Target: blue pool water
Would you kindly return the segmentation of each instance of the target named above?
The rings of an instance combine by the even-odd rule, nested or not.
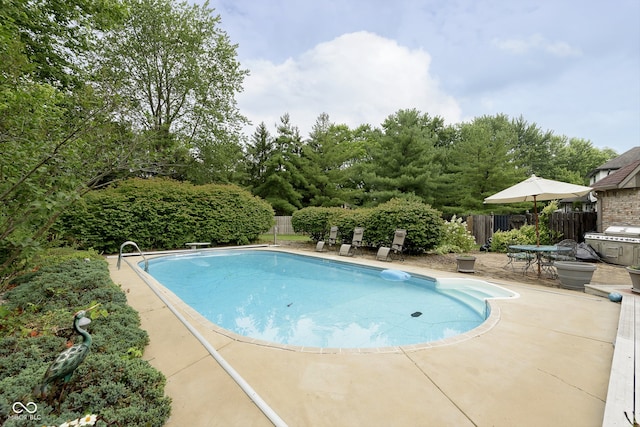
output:
[[[161,257],[149,261],[149,273],[186,303],[212,322],[237,334],[276,343],[310,347],[361,348],[396,346],[429,342],[460,334],[479,326],[489,314],[485,298],[514,296],[508,290],[483,282],[459,280],[458,284],[422,277],[412,277],[398,270],[383,270],[330,260],[266,250],[231,250]],[[473,282],[484,284],[475,286]]]

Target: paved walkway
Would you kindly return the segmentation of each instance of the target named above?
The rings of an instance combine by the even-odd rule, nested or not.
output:
[[[493,309],[500,311],[497,325],[485,333],[455,344],[413,351],[378,354],[323,354],[292,351],[234,340],[218,333],[195,313],[180,305],[178,309],[272,409],[290,426],[598,426],[602,424],[620,307],[606,299],[577,292],[503,280],[494,282],[520,293],[520,299],[492,302]],[[109,259],[112,278],[127,292],[130,305],[140,312],[143,327],[152,339],[143,356],[167,376],[166,392],[173,400],[172,415],[166,426],[252,426],[273,425],[269,420],[178,319],[125,262],[118,272],[115,259]],[[456,275],[403,264],[402,269],[410,272],[439,277]],[[366,262],[388,268],[390,263]]]

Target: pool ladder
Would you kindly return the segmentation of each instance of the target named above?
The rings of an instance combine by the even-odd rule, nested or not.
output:
[[[138,252],[139,255],[143,257],[145,264],[144,269],[145,273],[149,271],[149,266],[147,258],[144,255],[135,242],[131,241],[125,241],[120,247],[117,265],[118,270],[120,269],[121,261],[121,260],[123,256],[123,252],[122,252],[124,247],[130,245],[134,247]]]

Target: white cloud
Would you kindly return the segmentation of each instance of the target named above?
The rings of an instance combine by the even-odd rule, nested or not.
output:
[[[525,54],[534,51],[543,51],[559,57],[581,56],[582,52],[578,49],[573,47],[568,43],[560,41],[552,42],[549,41],[539,34],[535,34],[525,39],[501,39],[495,38],[492,43],[500,49],[515,54]]]
[[[388,116],[400,109],[416,108],[422,112],[443,117],[448,124],[460,122],[461,110],[457,101],[441,89],[437,80],[430,75],[430,54],[420,49],[410,49],[390,40],[368,32],[356,32],[342,35],[328,42],[321,43],[296,58],[290,58],[278,64],[263,60],[246,61],[242,64],[252,73],[245,79],[244,90],[238,97],[238,103],[241,110],[254,124],[246,133],[251,134],[259,123],[264,121],[271,133],[283,113],[290,113],[292,124],[299,127],[303,136],[307,136],[320,113],[327,112],[333,122],[354,127],[366,123],[377,127]]]

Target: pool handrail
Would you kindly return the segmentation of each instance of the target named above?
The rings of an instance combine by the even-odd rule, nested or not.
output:
[[[120,270],[121,263],[121,259],[123,256],[123,252],[122,252],[124,247],[130,245],[134,247],[138,252],[138,253],[144,260],[145,264],[144,271],[147,272],[149,271],[149,264],[147,259],[136,243],[132,241],[125,241],[120,247],[118,259],[117,264],[117,269]]]

